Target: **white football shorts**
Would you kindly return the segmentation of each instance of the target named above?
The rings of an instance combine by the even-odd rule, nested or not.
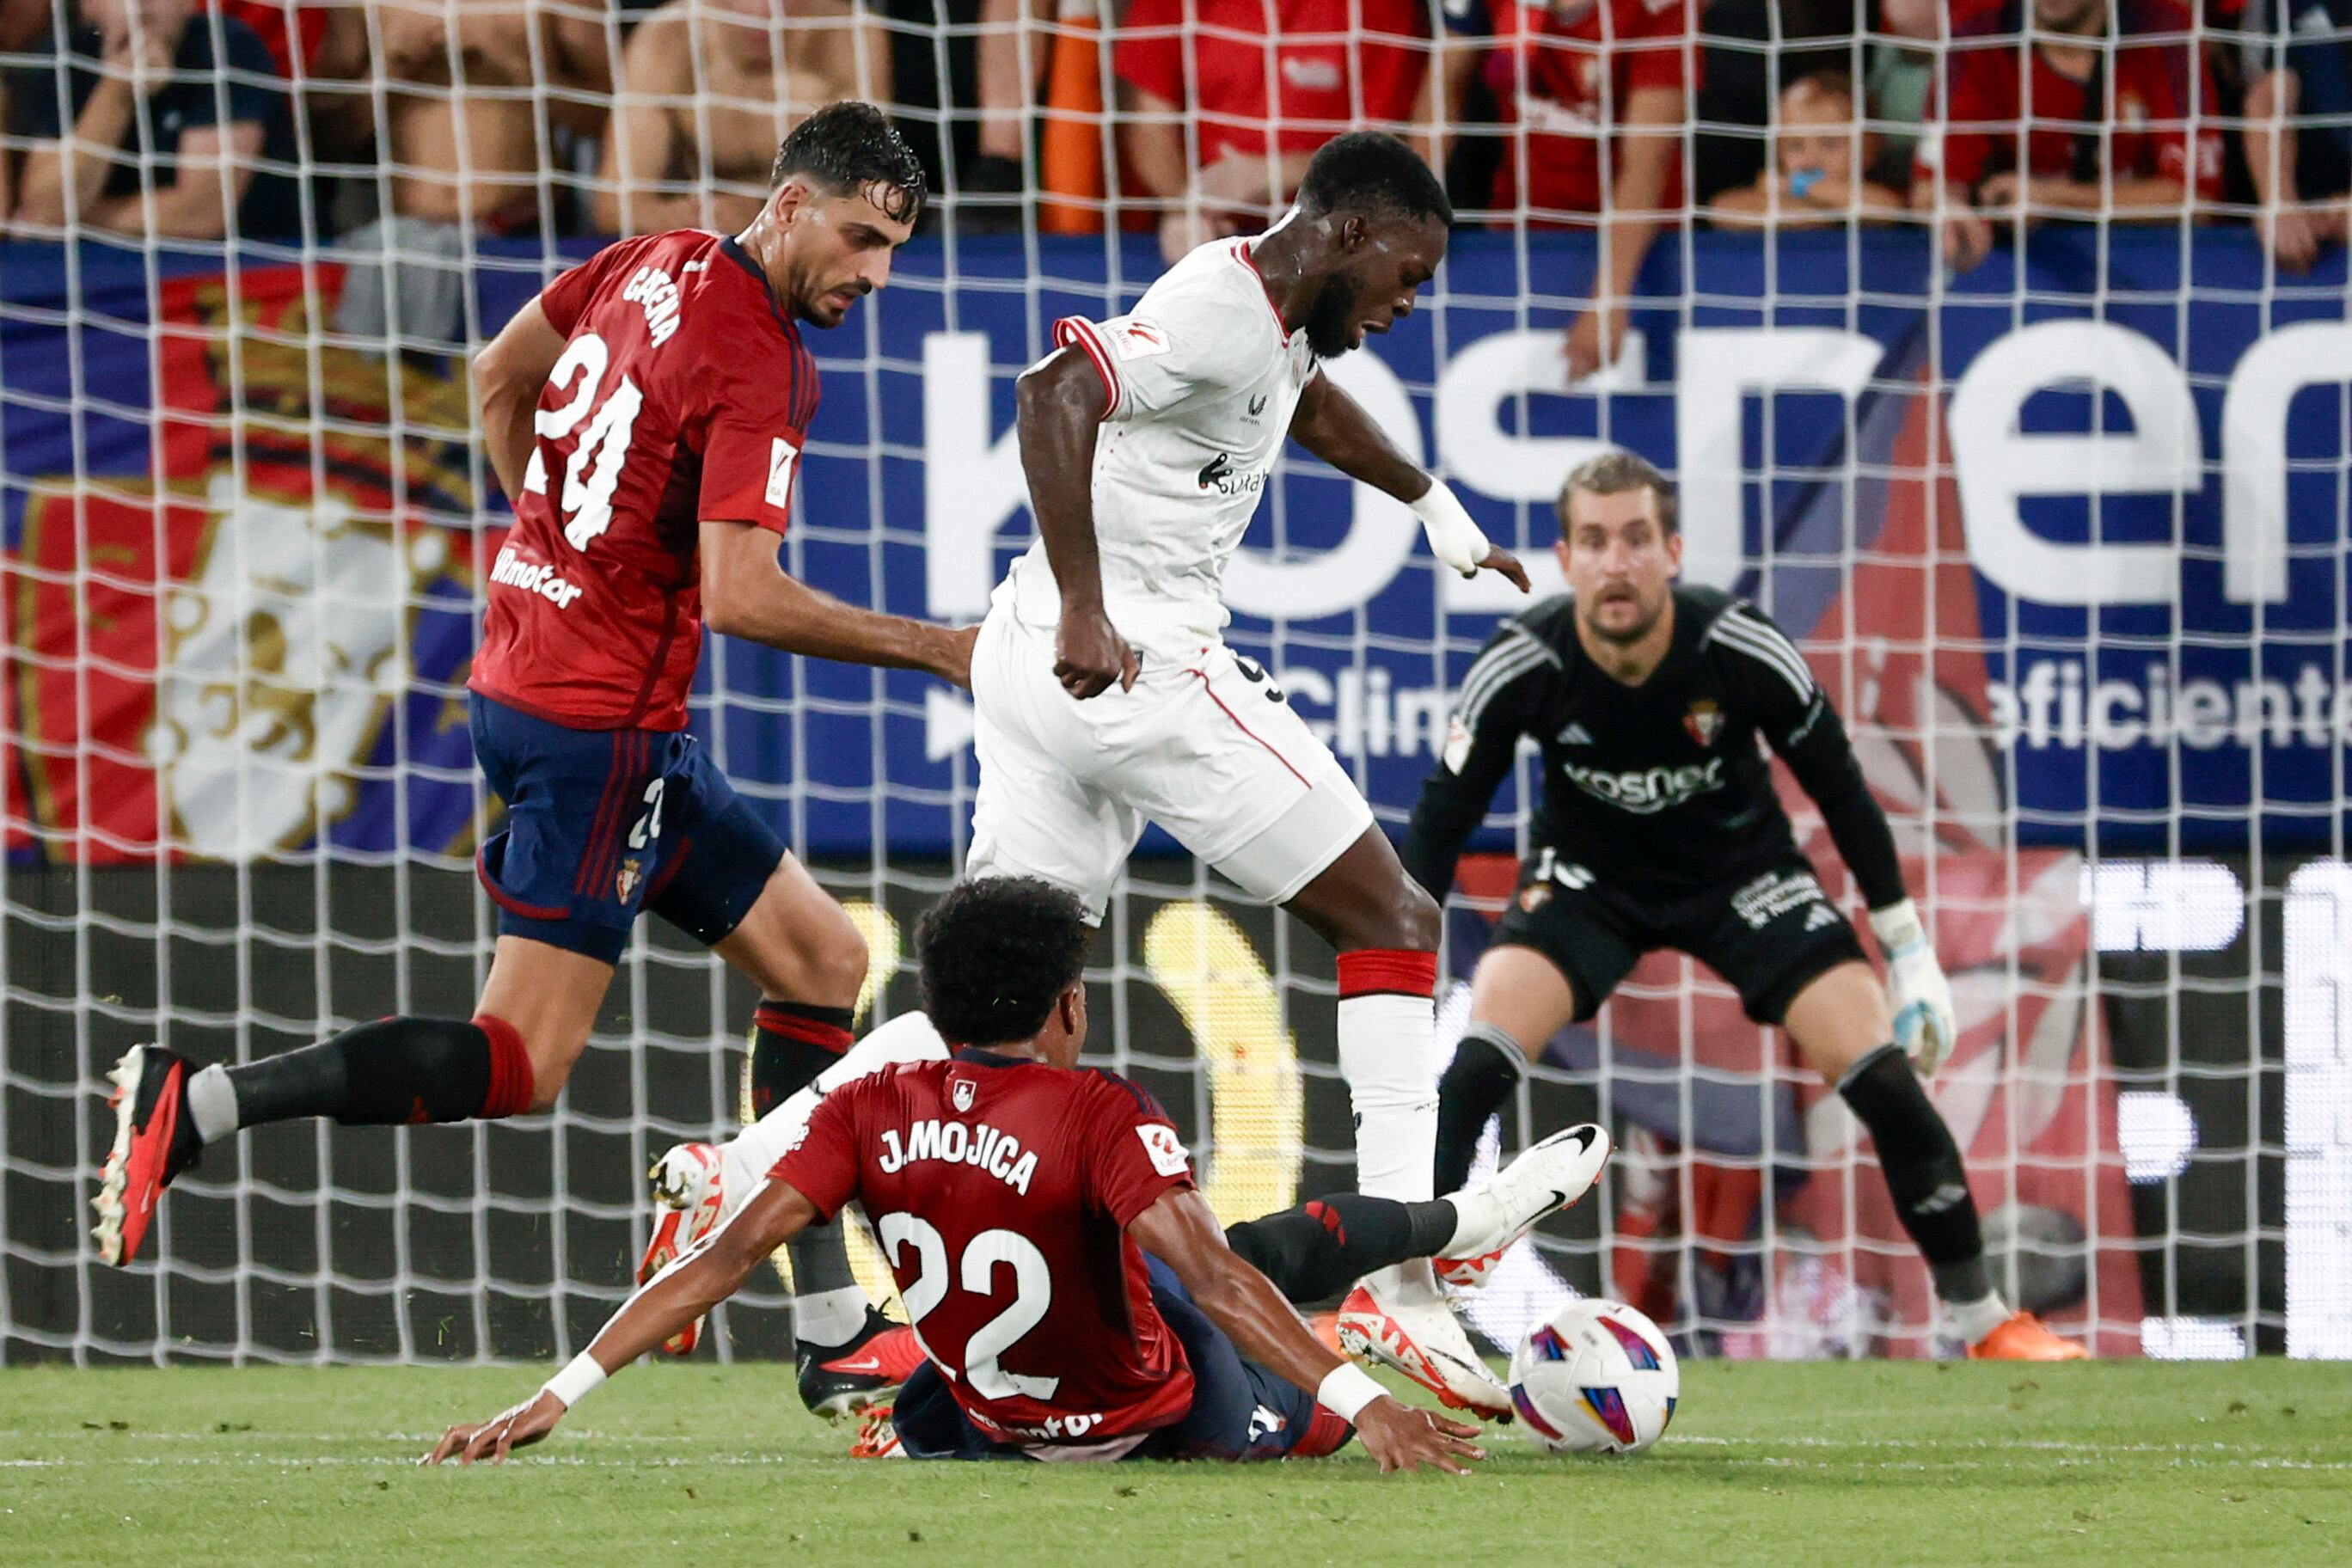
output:
[[[967,876],[1030,875],[1068,889],[1100,919],[1118,877],[1148,822],[1156,824],[1257,900],[1286,903],[1362,836],[1374,820],[1364,797],[1327,746],[1293,710],[1272,679],[1218,642],[1184,659],[1148,656],[1135,687],[1077,701],[1055,679],[1053,632],[1022,624],[1008,605],[988,615],[974,650],[972,675],[980,773]]]

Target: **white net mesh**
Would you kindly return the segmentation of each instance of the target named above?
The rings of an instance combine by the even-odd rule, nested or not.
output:
[[[80,69],[8,7],[8,245],[0,257],[0,384],[9,669],[0,923],[0,1346],[7,1356],[344,1358],[569,1354],[621,1294],[644,1233],[638,1174],[669,1141],[731,1127],[749,992],[666,930],[643,930],[560,1111],[508,1124],[391,1131],[279,1126],[217,1149],[173,1191],[138,1269],[100,1269],[84,1239],[106,1066],[134,1040],[245,1061],[391,1013],[469,1014],[492,928],[469,858],[495,813],[469,766],[462,682],[502,521],[459,357],[611,225],[739,224],[793,115],[854,90],[894,98],[944,197],[887,289],[814,343],[825,378],[787,564],[847,600],[970,620],[1027,531],[1010,391],[1057,315],[1131,301],[1175,246],[1296,181],[1296,155],[1334,124],[1391,123],[1445,145],[1465,226],[1414,321],[1331,374],[1540,568],[1559,479],[1580,457],[1622,444],[1677,476],[1691,577],[1746,592],[1780,618],[1843,708],[1961,998],[1964,1042],[1934,1092],[1968,1152],[2004,1289],[2109,1354],[2352,1353],[2352,1037],[2346,837],[2347,333],[2341,244],[2293,271],[2242,220],[2243,121],[2199,89],[2161,100],[2156,81],[2238,52],[2157,26],[2097,56],[2106,127],[2041,104],[2053,152],[2000,109],[1920,137],[1940,47],[1888,31],[1820,38],[1791,6],[1716,5],[1696,36],[1671,5],[1306,16],[1271,50],[1260,10],[917,5],[629,11],[485,4],[227,8],[259,32],[198,13],[165,89],[98,35]],[[1622,1294],[1711,1354],[1923,1353],[1939,1347],[1930,1296],[1843,1108],[1694,963],[1651,958],[1593,1027],[1565,1030],[1507,1120],[1505,1142],[1580,1116],[1609,1120],[1625,1149],[1602,1190],[1521,1252],[1472,1311],[1499,1342],[1565,1289]],[[1322,944],[1276,916],[1239,906],[1155,837],[1130,868],[1099,948],[1098,1046],[1174,1107],[1228,1219],[1347,1184],[1352,1162]],[[940,688],[713,639],[694,720],[723,768],[852,908],[877,955],[872,1016],[910,1005],[898,935],[959,862],[973,784],[967,707]],[[1265,662],[1397,828],[1501,600],[1436,576],[1409,513],[1300,459],[1285,467],[1229,583],[1234,645]],[[1503,898],[1527,767],[1502,800],[1450,917],[1449,969],[1464,977]],[[2084,214],[2053,184],[1965,270],[1941,261],[1947,231],[1999,205],[1999,172],[2060,163],[2095,194]],[[730,1308],[717,1353],[777,1353],[790,1335],[773,1281]],[[1913,139],[1946,192],[1925,221],[1844,222],[1914,176]],[[1570,342],[1597,279],[1626,331],[1611,367],[1571,387],[1562,353],[1607,354],[1613,331]],[[2094,223],[2149,201],[2175,142],[2207,206]],[[1861,115],[1820,91],[1775,102],[1774,79],[1833,68],[1863,86]],[[1632,121],[1668,153],[1642,195]],[[1962,183],[1951,148],[1969,130],[1995,144]],[[2021,33],[1993,35],[2012,76],[2037,68]],[[1681,220],[1685,193],[1725,209],[1714,226]]]

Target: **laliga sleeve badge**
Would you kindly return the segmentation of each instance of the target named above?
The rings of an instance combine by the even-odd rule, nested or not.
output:
[[[799,449],[784,437],[772,437],[768,475],[763,499],[767,506],[781,510],[789,510],[793,474]]]
[[[1130,318],[1125,321],[1110,328],[1103,334],[1109,339],[1113,351],[1120,361],[1127,362],[1165,354],[1170,352],[1171,343],[1164,331],[1152,322]]]
[[[1723,720],[1720,707],[1712,699],[1699,698],[1691,702],[1684,719],[1685,730],[1701,747],[1711,746],[1721,727]]]
[[[1174,1177],[1187,1174],[1190,1169],[1189,1157],[1173,1129],[1163,1123],[1139,1123],[1135,1129],[1154,1170],[1162,1176]]]

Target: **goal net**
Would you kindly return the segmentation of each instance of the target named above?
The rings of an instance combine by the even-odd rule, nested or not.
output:
[[[1677,479],[1688,578],[1750,596],[1785,626],[1846,716],[1959,998],[1962,1040],[1931,1090],[1964,1148],[2002,1289],[2105,1355],[2352,1354],[2352,872],[2346,860],[2352,331],[2342,248],[2283,271],[2242,221],[2042,224],[1956,270],[1930,225],[1664,226],[1632,286],[1616,363],[1571,384],[1562,344],[1596,278],[1595,233],[1538,209],[1482,210],[1496,168],[1547,153],[1493,65],[1507,47],[1449,37],[1478,59],[1454,168],[1465,223],[1413,317],[1327,370],[1555,592],[1553,498],[1575,461],[1623,446]],[[642,1173],[670,1142],[732,1131],[752,996],[702,951],[646,921],[558,1110],[506,1123],[382,1130],[293,1123],[219,1145],[173,1186],[137,1268],[102,1269],[87,1241],[107,1068],[132,1042],[245,1062],[387,1014],[470,1015],[494,930],[471,856],[499,811],[470,766],[463,683],[507,515],[478,443],[462,353],[594,246],[607,139],[667,117],[683,145],[655,195],[759,199],[765,176],[695,161],[774,105],[719,85],[606,103],[532,34],[519,77],[456,49],[397,81],[298,79],[300,135],[238,155],[295,187],[296,232],[221,245],[29,220],[0,251],[0,457],[7,662],[0,822],[0,1357],[320,1360],[569,1355],[623,1296],[647,1228]],[[972,61],[1000,43],[1043,65],[1045,131],[1021,158],[1034,200],[944,184],[940,213],[839,331],[810,335],[824,378],[785,563],[845,601],[970,622],[1030,531],[1012,423],[1013,383],[1064,313],[1118,310],[1161,271],[1159,216],[1087,102],[1117,96],[1108,13],[1068,0],[1055,16],[894,6],[850,50],[867,71],[884,38],[909,126],[929,151],[973,146]],[[1494,1132],[1501,1152],[1569,1120],[1608,1121],[1622,1149],[1599,1191],[1518,1250],[1469,1313],[1498,1346],[1570,1292],[1608,1292],[1648,1310],[1697,1355],[1949,1354],[1954,1346],[1843,1104],[1693,961],[1654,954],[1592,1024],[1563,1030]],[[1171,1107],[1228,1221],[1349,1184],[1352,1138],[1335,1059],[1331,954],[1285,917],[1247,905],[1154,833],[1128,868],[1090,971],[1096,1052]],[[918,677],[833,666],[712,638],[692,721],[719,764],[853,912],[873,949],[866,1024],[914,1005],[904,935],[961,864],[974,783],[968,700]],[[1399,830],[1443,741],[1456,685],[1509,596],[1438,573],[1407,510],[1292,452],[1228,578],[1234,646],[1261,661]],[[511,110],[529,129],[529,208],[499,225],[416,216],[437,165],[394,161],[415,113],[476,127],[460,160]],[[1726,82],[1770,80],[1792,44],[1769,36],[1672,40],[1688,79],[1716,82],[1676,142],[1677,185],[1706,198],[1709,157],[1765,163],[1770,114],[1720,121]],[[1513,886],[1532,760],[1499,799],[1449,906],[1440,1048],[1460,1030],[1466,977]],[[20,101],[69,79],[31,40],[5,40],[17,197],[43,148]],[[789,1353],[785,1286],[771,1277],[726,1310],[718,1356]],[[1836,46],[1854,79],[1928,68],[1893,38]],[[2240,124],[2197,102],[2178,123],[2126,104],[2134,130],[2236,140]],[[1811,808],[1791,794],[1801,834],[1851,914],[1861,910]],[[1871,157],[1921,132],[1878,109],[1843,134]],[[625,59],[632,14],[555,7]],[[1157,117],[1194,157],[1218,121],[1181,109]],[[152,146],[121,162],[151,199],[168,165]],[[362,121],[358,143],[327,136],[323,104]]]

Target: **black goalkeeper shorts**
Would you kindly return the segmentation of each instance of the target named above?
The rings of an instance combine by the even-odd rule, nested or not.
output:
[[[1794,852],[1759,873],[1748,873],[1699,891],[1664,897],[1614,884],[1545,848],[1522,863],[1516,896],[1496,927],[1493,943],[1528,947],[1543,954],[1570,978],[1580,1022],[1589,1020],[1644,953],[1661,948],[1687,952],[1717,973],[1737,990],[1748,1017],[1778,1026],[1792,1000],[1815,978],[1843,962],[1865,960],[1853,926],[1829,900],[1804,856]]]

